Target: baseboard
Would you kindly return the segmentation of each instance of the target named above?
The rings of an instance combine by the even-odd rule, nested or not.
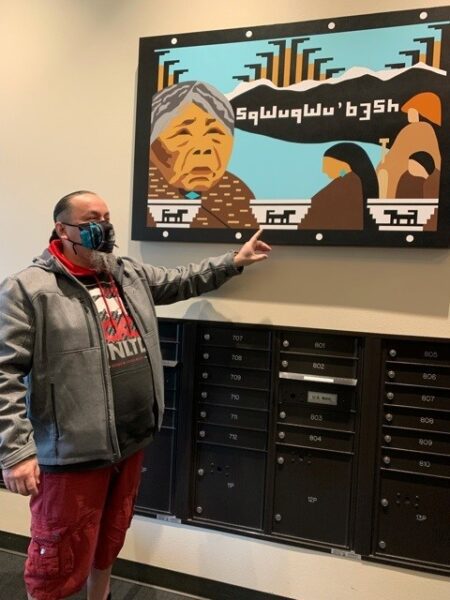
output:
[[[113,569],[113,575],[145,584],[165,588],[171,591],[199,596],[213,600],[295,600],[287,597],[275,595],[195,576],[153,566],[122,559],[117,559]],[[26,554],[30,539],[25,536],[0,531],[0,549]]]

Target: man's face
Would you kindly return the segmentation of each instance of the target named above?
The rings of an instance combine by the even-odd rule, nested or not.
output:
[[[192,103],[185,107],[181,113],[172,120],[157,139],[152,143],[150,155],[151,163],[158,168],[168,182],[173,186],[189,191],[204,191],[209,189],[220,180],[224,173],[232,151],[233,138],[229,130],[219,120]]]
[[[77,225],[91,221],[110,221],[110,215],[109,207],[102,198],[94,194],[82,194],[75,197],[70,200],[70,211],[63,220],[72,225]],[[70,226],[58,221],[55,225],[66,253],[67,250],[69,255],[74,251],[71,242],[81,243],[80,231],[77,227]],[[103,253],[76,244],[76,255],[87,263],[95,256]]]

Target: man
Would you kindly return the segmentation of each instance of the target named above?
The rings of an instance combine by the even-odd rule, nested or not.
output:
[[[5,280],[0,288],[0,459],[5,485],[10,491],[31,496],[31,539],[25,569],[25,579],[29,600],[55,600],[72,595],[87,582],[88,600],[104,600],[109,597],[111,567],[121,548],[131,519],[140,476],[143,450],[161,424],[163,413],[163,375],[154,305],[175,302],[216,289],[247,266],[266,258],[270,247],[258,239],[259,231],[238,252],[204,260],[197,265],[168,269],[139,264],[132,259],[115,257],[112,252],[115,239],[107,203],[93,192],[81,191],[67,195],[58,202],[54,211],[55,227],[49,248],[25,270]]]
[[[250,207],[250,200],[254,199],[253,193],[240,178],[226,170],[232,152],[234,125],[234,113],[231,105],[225,96],[211,85],[197,81],[175,84],[155,94],[152,103],[149,182],[149,211],[146,225],[153,228],[156,224],[151,212],[152,201],[164,200],[190,202],[199,200],[200,206],[189,227],[204,228],[258,229],[258,225]]]

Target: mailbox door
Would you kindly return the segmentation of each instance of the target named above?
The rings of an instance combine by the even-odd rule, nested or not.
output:
[[[384,474],[382,478],[378,507],[378,533],[374,541],[375,555],[401,557],[450,566],[449,480],[423,477],[412,478],[395,474]]]
[[[194,511],[194,520],[198,519],[240,526],[255,529],[262,529],[266,459],[265,452],[239,450],[205,444],[198,447],[195,490]]]
[[[175,431],[170,428],[162,428],[160,432],[156,435],[155,440],[146,448],[145,453],[140,489],[136,503],[136,511],[141,512],[164,513],[172,513],[172,503],[173,479],[175,464]]]
[[[337,546],[348,547],[349,533],[352,457],[298,449],[289,451],[278,451],[277,456],[273,518],[273,532],[306,540],[321,542]]]

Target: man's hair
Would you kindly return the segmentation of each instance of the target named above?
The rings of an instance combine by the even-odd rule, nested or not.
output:
[[[64,219],[67,219],[67,215],[70,211],[71,207],[71,200],[75,197],[79,195],[86,194],[93,194],[95,193],[87,190],[79,190],[70,193],[61,198],[56,204],[53,211],[53,219],[55,223],[60,220],[60,217],[64,214]],[[55,229],[53,229],[52,233],[49,240],[50,244],[54,240],[60,239]]]
[[[191,81],[172,85],[155,94],[152,101],[151,118],[152,126],[150,143],[157,139],[168,124],[176,115],[180,113],[184,106],[193,103],[213,116],[223,124],[233,135],[234,129],[234,115],[232,106],[224,94],[211,85],[198,81]]]

